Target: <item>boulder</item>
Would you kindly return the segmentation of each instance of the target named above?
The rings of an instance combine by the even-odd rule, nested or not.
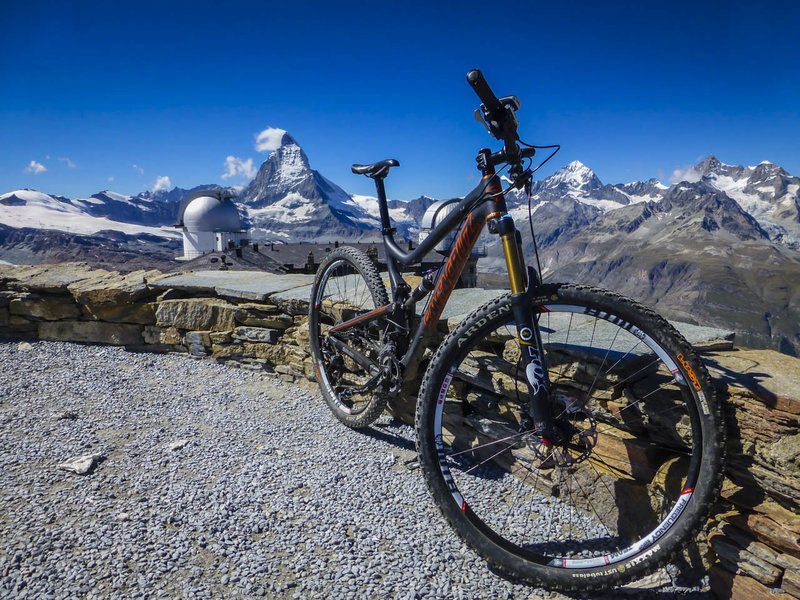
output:
[[[246,326],[267,328],[284,330],[292,326],[294,322],[291,316],[280,313],[278,308],[273,305],[260,305],[251,303],[237,305],[234,316],[237,322]]]
[[[42,296],[37,294],[23,293],[10,300],[8,308],[10,314],[17,315],[36,320],[52,320],[75,319],[80,317],[80,309],[70,296]]]
[[[735,574],[719,565],[714,565],[709,572],[711,590],[716,598],[731,600],[795,600],[795,598],[777,589],[766,586],[755,579],[744,574]]]
[[[162,274],[158,271],[137,271],[124,275],[114,272],[98,271],[96,276],[89,279],[77,281],[68,285],[68,289],[78,303],[83,304],[102,304],[106,303],[119,304],[130,304],[144,297],[157,295],[155,291],[150,289],[147,284],[147,278]]]
[[[728,395],[755,399],[769,407],[796,415],[800,415],[800,359],[770,350],[738,350],[731,352],[716,352],[704,355],[703,359],[718,387]]]
[[[103,321],[149,325],[154,325],[156,322],[156,303],[137,303],[116,305],[116,304],[107,303],[105,304],[89,304],[82,307],[84,315],[89,319]]]
[[[213,331],[221,331],[230,330],[235,327],[234,314],[236,307],[222,300],[211,298],[194,298],[169,300],[159,303],[156,313],[157,324],[161,326],[172,326],[179,329]]]
[[[191,354],[197,356],[204,356],[208,355],[207,349],[211,349],[211,340],[209,332],[203,331],[198,332],[187,332],[185,336],[185,345]]]
[[[179,345],[183,343],[183,338],[179,330],[173,327],[144,326],[142,336],[146,344],[159,345],[163,344],[172,345]]]
[[[94,453],[73,457],[58,465],[59,469],[71,472],[76,474],[83,475],[89,474],[97,464],[104,459],[103,455],[98,453]]]
[[[237,327],[234,331],[233,338],[244,341],[259,342],[271,344],[275,344],[279,339],[281,335],[281,331],[274,329],[267,329],[259,327]]]
[[[49,293],[69,293],[68,286],[81,281],[92,279],[109,272],[102,269],[91,268],[85,263],[63,263],[54,265],[18,266],[0,265],[0,280],[5,280],[5,284],[8,289]]]
[[[142,343],[142,325],[106,323],[95,321],[46,321],[38,324],[38,332],[39,338],[45,340],[96,343],[119,345],[134,345]]]

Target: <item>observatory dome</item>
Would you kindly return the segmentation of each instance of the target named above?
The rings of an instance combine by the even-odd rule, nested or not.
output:
[[[183,211],[182,222],[186,230],[190,232],[233,232],[242,230],[242,224],[240,216],[234,203],[227,199],[222,199],[209,195],[203,195],[192,199]]]

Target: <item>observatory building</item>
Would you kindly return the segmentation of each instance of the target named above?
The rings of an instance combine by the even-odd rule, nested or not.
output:
[[[236,206],[231,199],[233,195],[229,190],[206,190],[189,195],[183,202],[179,210],[177,227],[183,228],[183,260],[189,260],[210,252],[221,251],[232,245],[239,246],[246,237],[246,231],[242,225],[242,221]]]

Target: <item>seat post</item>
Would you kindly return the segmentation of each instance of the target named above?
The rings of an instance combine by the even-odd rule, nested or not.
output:
[[[388,206],[383,177],[375,177],[375,183],[379,207],[381,223],[381,230],[384,235],[391,234],[391,225],[389,217]]]

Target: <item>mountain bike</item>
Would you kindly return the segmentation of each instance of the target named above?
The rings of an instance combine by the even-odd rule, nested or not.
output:
[[[389,280],[385,283],[370,256],[352,247],[335,248],[321,263],[312,286],[309,314],[310,343],[317,380],[331,412],[349,428],[367,427],[405,387],[418,388],[415,422],[420,467],[436,504],[458,536],[510,579],[562,590],[605,588],[641,577],[670,561],[703,527],[721,484],[724,437],[721,412],[708,372],[688,342],[665,319],[631,299],[587,285],[542,282],[539,269],[525,265],[520,235],[506,206],[506,192],[529,189],[536,146],[525,145],[517,135],[519,100],[512,95],[498,99],[477,69],[466,77],[482,103],[475,115],[503,145],[500,150],[480,149],[476,160],[483,179],[410,251],[395,243],[383,182],[398,161],[390,159],[351,169],[375,180]],[[473,311],[447,335],[427,362],[420,386],[417,379],[427,346],[438,344],[437,329],[442,311],[484,226],[500,239],[511,290]],[[402,274],[454,231],[458,233],[440,270],[427,273],[413,290]]]

